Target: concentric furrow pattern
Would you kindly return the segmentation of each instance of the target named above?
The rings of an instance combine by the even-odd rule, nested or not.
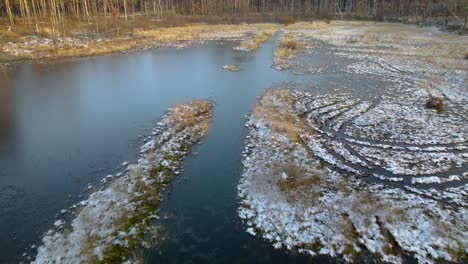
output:
[[[468,176],[467,168],[468,156],[468,126],[464,119],[455,113],[464,110],[454,107],[440,115],[419,105],[416,100],[406,104],[384,97],[372,100],[355,99],[346,94],[314,96],[308,93],[295,92],[295,110],[305,123],[314,132],[301,137],[303,143],[311,153],[325,161],[327,165],[337,170],[363,176],[365,180],[401,187],[411,192],[417,190],[428,196],[443,198],[456,204],[467,204],[467,199],[453,201],[448,195],[442,196],[447,190],[466,188]]]

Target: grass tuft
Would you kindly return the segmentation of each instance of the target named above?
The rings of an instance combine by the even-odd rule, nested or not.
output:
[[[53,37],[53,31],[51,27],[44,26],[39,29],[39,35],[40,35],[44,37]]]
[[[285,69],[290,67],[291,60],[293,60],[296,56],[297,51],[299,48],[299,43],[290,35],[285,35],[282,39],[280,43],[278,48],[275,50],[274,55],[274,61],[273,66],[278,67],[278,65],[281,69]]]
[[[297,42],[291,37],[287,37],[284,42],[283,45],[286,48],[292,50],[296,50],[297,48]]]
[[[225,70],[233,72],[239,71],[241,69],[236,65],[224,65],[222,68]]]

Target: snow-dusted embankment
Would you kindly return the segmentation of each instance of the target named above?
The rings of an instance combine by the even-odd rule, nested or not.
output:
[[[312,255],[321,254],[343,257],[352,262],[358,254],[364,250],[386,262],[400,263],[402,254],[414,256],[420,263],[430,263],[440,260],[460,262],[468,256],[468,212],[466,204],[467,187],[463,178],[453,187],[426,188],[410,181],[386,183],[388,179],[380,179],[369,174],[367,166],[374,156],[385,155],[395,156],[394,149],[397,145],[385,146],[374,140],[359,143],[381,150],[368,155],[343,146],[357,143],[347,138],[346,133],[334,134],[333,125],[343,117],[363,115],[368,107],[358,102],[344,103],[339,106],[347,110],[332,114],[336,107],[329,107],[325,97],[314,97],[309,94],[281,90],[266,92],[257,102],[247,122],[249,130],[243,155],[244,170],[238,189],[240,203],[239,214],[246,224],[248,233],[261,236],[270,241],[277,248],[295,249]],[[394,167],[403,168],[415,157],[403,154],[394,159]],[[403,149],[417,153],[427,151],[404,145]],[[347,121],[346,129],[357,125],[352,120]],[[412,168],[426,175],[421,169],[431,169],[427,166]],[[429,193],[440,193],[441,197],[426,195]],[[322,132],[328,125],[332,128]],[[438,157],[427,156],[426,160]],[[387,174],[394,175],[388,169]],[[329,109],[321,111],[320,107]],[[443,152],[451,151],[444,148]]]
[[[116,179],[106,188],[95,192],[79,204],[83,206],[68,226],[61,219],[55,223],[55,228],[47,232],[43,239],[43,245],[40,246],[34,263],[88,263],[96,262],[119,263],[126,259],[133,248],[137,245],[149,226],[152,219],[158,218],[157,207],[160,201],[161,190],[179,173],[184,159],[191,149],[207,132],[211,116],[212,104],[207,101],[198,100],[187,104],[178,105],[170,110],[153,131],[150,141],[141,147],[141,157],[137,163],[128,165],[125,173],[115,175]],[[109,176],[104,180],[109,180],[113,176]]]

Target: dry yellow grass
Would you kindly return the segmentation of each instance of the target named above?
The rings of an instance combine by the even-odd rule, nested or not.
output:
[[[255,38],[251,40],[243,41],[240,46],[244,49],[251,51],[255,50],[262,44],[269,40],[272,36],[279,28],[279,26],[274,24],[266,24],[261,27],[264,29],[261,33],[257,34]]]
[[[184,41],[196,39],[204,40],[216,37],[223,38],[231,36],[238,36],[246,33],[252,30],[258,30],[263,33],[270,33],[273,29],[273,24],[253,24],[231,25],[216,25],[196,24],[179,27],[161,28],[149,30],[135,30],[134,35],[136,37],[152,38],[152,40],[164,42]]]
[[[262,100],[260,107],[256,107],[253,111],[253,113],[256,117],[261,118],[268,120],[267,124],[275,131],[286,136],[292,143],[298,143],[300,138],[299,137],[298,128],[300,123],[297,116],[293,113],[284,109],[283,109],[273,102],[275,101],[268,99],[274,96],[272,91],[267,91],[263,97],[266,100]],[[286,90],[280,91],[273,91],[285,102],[291,102],[292,98]]]
[[[204,30],[198,26],[185,26],[183,27],[161,28],[157,29],[147,30],[143,30],[139,29],[134,31],[134,37],[139,38],[150,38],[155,41],[164,42],[184,41],[191,40],[200,36],[198,35]]]
[[[105,38],[100,42],[89,41],[88,45],[82,45],[78,46],[71,43],[67,45],[59,46],[49,46],[39,45],[26,47],[32,52],[23,52],[24,56],[16,54],[17,59],[56,58],[82,56],[106,54],[116,52],[122,52],[135,49],[142,47],[151,47],[160,44],[169,44],[179,42],[185,42],[193,40],[227,39],[234,38],[245,38],[252,33],[261,32],[258,36],[256,34],[254,42],[258,45],[267,40],[267,35],[272,34],[276,31],[277,25],[271,24],[252,24],[230,25],[217,25],[194,24],[178,27],[157,28],[147,29],[142,28],[132,29],[129,33],[124,35]],[[19,43],[22,41],[20,35],[15,32],[2,31],[0,34],[0,41],[13,41]],[[40,27],[41,35],[45,37],[50,37],[52,33],[50,28],[46,27]]]
[[[287,26],[286,29],[291,30],[311,30],[318,29],[329,28],[334,25],[334,21],[316,21],[312,22],[298,22]]]
[[[36,46],[33,52],[34,52],[33,56],[38,58],[49,57],[57,58],[72,57],[106,54],[114,52],[121,52],[129,50],[136,48],[141,44],[135,40],[116,40],[112,41],[108,41],[99,43],[90,43],[90,45],[86,47],[69,45],[65,45],[62,47],[56,48],[49,46]]]
[[[294,56],[295,52],[287,48],[277,48],[274,53],[274,57],[283,59],[292,58]]]
[[[288,49],[293,50],[297,49],[298,45],[298,44],[294,38],[290,35],[286,35],[283,40],[281,44],[282,46],[283,47]]]
[[[421,56],[421,57],[434,56],[442,58],[459,59],[463,59],[463,54],[468,52],[468,45],[466,45],[467,37],[434,30],[431,33],[430,29],[409,25],[393,23],[380,23],[358,22],[341,22],[332,23],[337,29],[347,29],[352,31],[353,37],[357,42],[369,45],[379,45],[390,44],[393,46],[395,54]]]
[[[176,130],[179,131],[188,126],[192,126],[195,125],[196,121],[196,117],[193,111],[190,110],[183,106],[178,106],[174,108],[170,111],[170,116],[172,123],[176,126]]]
[[[211,112],[212,108],[213,108],[212,104],[208,101],[204,100],[195,100],[190,104],[193,106],[197,109],[199,109],[200,113],[206,113]]]
[[[293,142],[295,143],[299,141],[299,137],[298,133],[297,128],[294,123],[294,118],[290,113],[286,113],[280,116],[275,116],[275,118],[272,118],[271,123],[271,127],[277,132],[286,134],[289,139]]]
[[[177,132],[187,127],[196,125],[198,121],[198,115],[203,114],[210,112],[212,108],[212,104],[210,102],[202,100],[195,100],[189,105],[182,104],[175,107],[171,109],[169,113],[169,117],[172,123],[176,128]],[[208,129],[208,124],[202,124],[201,128],[203,131]]]
[[[0,41],[4,42],[13,41],[18,41],[20,39],[21,35],[15,32],[8,30],[1,30],[0,33]]]
[[[433,28],[421,27],[414,25],[380,22],[352,21],[332,21],[328,23],[321,21],[317,22],[301,22],[290,25],[286,27],[286,32],[299,40],[313,38],[318,39],[330,44],[340,46],[345,46],[349,45],[367,52],[375,54],[379,53],[385,56],[391,56],[398,57],[420,64],[430,64],[434,67],[456,70],[465,70],[468,57],[468,36],[459,35],[440,31]],[[289,57],[294,58],[293,52],[283,49],[276,52],[276,62],[282,69],[281,64],[289,65],[280,59],[286,60]],[[309,47],[309,43],[304,43],[305,47]]]
[[[52,37],[53,35],[53,31],[51,27],[50,27],[44,26],[46,27],[41,27],[39,30],[39,34],[45,37]]]
[[[274,61],[273,65],[276,67],[279,67],[283,69],[288,68],[289,66],[290,61],[294,59],[298,50],[300,46],[300,45],[295,39],[292,35],[286,35],[284,36],[283,36],[278,46],[275,50],[274,55]]]

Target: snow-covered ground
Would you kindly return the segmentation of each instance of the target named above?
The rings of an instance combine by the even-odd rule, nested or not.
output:
[[[304,95],[295,104],[296,110],[306,117],[308,124],[315,132],[313,137],[307,141],[318,151],[320,145],[321,155],[331,155],[335,160],[329,161],[344,170],[363,172],[383,181],[401,181],[414,184],[445,183],[452,182],[450,186],[460,186],[459,180],[465,178],[463,169],[468,159],[468,61],[463,58],[468,52],[468,37],[441,32],[434,28],[423,28],[411,25],[386,23],[339,21],[326,22],[306,22],[293,24],[282,30],[282,34],[295,39],[300,45],[301,58],[289,62],[292,67],[291,71],[296,74],[321,74],[316,72],[305,71],[304,69],[320,67],[322,62],[328,64],[325,74],[347,74],[346,76],[386,82],[385,87],[376,87],[369,95],[362,91],[359,96],[348,94],[344,88],[339,94],[327,95]],[[440,112],[425,107],[431,97],[439,98],[444,104]],[[431,180],[419,178],[421,176],[429,176]],[[321,56],[312,57],[319,52]]]
[[[141,147],[141,157],[136,163],[130,164],[126,161],[122,165],[126,170],[122,173],[106,176],[101,183],[107,186],[91,194],[88,199],[84,200],[70,209],[77,210],[75,218],[69,223],[61,219],[57,220],[51,230],[47,232],[43,238],[43,244],[39,247],[34,263],[90,263],[101,261],[108,263],[119,263],[129,258],[129,253],[141,242],[144,234],[148,232],[152,220],[159,218],[157,207],[161,198],[161,192],[170,181],[180,173],[184,159],[191,149],[207,132],[211,116],[212,104],[207,101],[198,100],[171,108],[154,129],[146,144]]]
[[[341,256],[350,261],[358,254],[364,250],[387,262],[400,263],[402,254],[414,256],[420,263],[430,263],[441,259],[459,263],[468,253],[468,212],[466,174],[446,176],[442,173],[467,164],[467,150],[459,147],[465,145],[459,141],[458,133],[466,133],[468,124],[458,124],[458,129],[443,128],[445,135],[427,130],[425,134],[413,134],[412,129],[389,129],[385,138],[372,138],[372,124],[380,122],[378,127],[384,127],[389,119],[385,116],[395,114],[375,111],[382,102],[365,102],[348,98],[344,95],[328,96],[316,96],[302,92],[282,90],[273,90],[265,93],[257,102],[247,122],[248,131],[243,158],[244,169],[238,189],[240,203],[239,214],[246,224],[248,233],[261,236],[278,248],[295,249],[312,255],[321,254]],[[412,116],[424,115],[429,125],[439,124],[437,114],[428,114],[422,111],[412,112]],[[394,125],[399,127],[423,125],[400,117]],[[365,127],[370,131],[362,132],[361,127]],[[393,112],[405,111],[393,108]],[[431,137],[435,137],[434,142],[429,142]],[[443,183],[451,183],[450,188]]]
[[[399,263],[403,254],[412,256],[422,263],[430,263],[440,260],[462,262],[468,256],[468,168],[468,61],[463,58],[468,52],[468,37],[448,34],[430,28],[384,23],[332,21],[293,24],[282,30],[282,35],[294,39],[300,47],[295,56],[285,57],[283,62],[292,74],[308,75],[344,73],[351,77],[380,80],[388,84],[384,89],[377,87],[369,94],[352,95],[344,88],[333,94],[316,94],[283,90],[266,92],[258,101],[247,123],[249,130],[243,155],[244,171],[238,188],[240,203],[239,214],[246,224],[248,233],[261,236],[278,248],[296,249],[313,255],[320,254],[343,257],[349,261],[364,250],[386,262]],[[426,108],[426,104],[431,97],[441,98],[444,107],[438,111]]]
[[[458,35],[442,32],[435,28],[393,23],[334,21],[327,23],[319,22],[306,22],[293,24],[283,29],[281,37],[290,36],[298,43],[299,51],[305,59],[299,60],[293,58],[287,63],[293,66],[293,72],[297,74],[312,74],[321,72],[332,66],[353,74],[363,75],[370,78],[377,78],[395,82],[402,89],[419,87],[418,92],[427,93],[445,97],[448,103],[456,105],[466,105],[468,94],[468,60],[464,59],[468,51],[468,35]],[[350,61],[339,61],[340,65],[324,65],[316,60],[307,60],[307,56],[311,54],[318,54],[344,58]],[[458,114],[466,117],[468,113],[466,109]],[[410,89],[406,95],[411,95],[414,91]]]

